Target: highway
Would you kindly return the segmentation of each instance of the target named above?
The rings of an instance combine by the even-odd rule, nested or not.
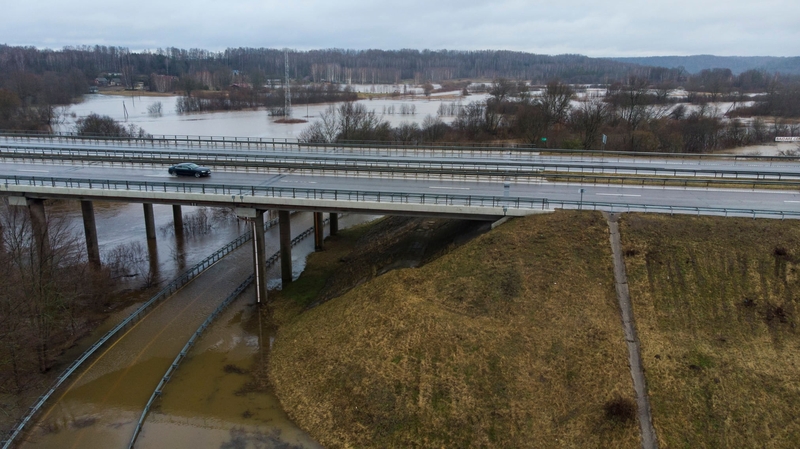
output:
[[[167,186],[197,188],[205,186],[232,186],[247,189],[252,187],[296,190],[301,193],[316,190],[329,190],[382,193],[387,196],[398,193],[429,196],[444,195],[506,199],[546,200],[553,206],[564,208],[595,207],[595,203],[612,204],[618,211],[625,210],[625,205],[639,205],[680,208],[755,209],[800,214],[800,190],[727,189],[682,187],[584,185],[568,183],[532,182],[510,183],[507,193],[501,180],[473,181],[459,181],[428,179],[386,179],[378,177],[360,176],[345,177],[295,174],[291,173],[276,174],[228,172],[214,172],[211,177],[198,179],[173,177],[166,173],[166,168],[112,167],[81,165],[2,163],[0,167],[0,177],[30,177],[42,180],[58,178],[158,183]]]
[[[481,218],[502,215],[523,215],[536,209],[587,208],[618,211],[635,210],[723,215],[790,216],[800,215],[800,165],[796,158],[704,155],[633,155],[609,152],[569,153],[555,149],[544,155],[530,149],[503,148],[407,147],[367,145],[307,145],[269,140],[195,138],[191,137],[129,140],[88,139],[74,136],[24,137],[0,135],[0,194],[182,204],[203,204],[222,206],[294,208],[298,210],[337,210],[370,213],[455,216]],[[212,177],[200,179],[172,177],[166,173],[167,166],[187,159],[213,167]]]

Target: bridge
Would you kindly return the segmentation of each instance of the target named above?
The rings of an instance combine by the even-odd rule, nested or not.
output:
[[[155,203],[172,204],[176,229],[182,226],[181,205],[202,205],[235,208],[238,215],[251,221],[255,237],[255,272],[259,300],[266,299],[263,271],[263,221],[264,211],[278,209],[283,282],[291,282],[289,211],[314,211],[316,249],[322,249],[322,213],[331,213],[331,234],[337,233],[337,212],[449,217],[486,220],[548,212],[558,208],[679,213],[782,218],[800,218],[800,165],[797,158],[717,155],[637,154],[548,150],[546,154],[530,148],[460,146],[395,146],[372,144],[308,144],[270,139],[161,136],[144,139],[116,139],[61,135],[35,135],[7,133],[0,135],[0,194],[8,197],[11,205],[28,207],[39,240],[47,235],[43,200],[56,198],[81,200],[89,261],[100,264],[93,210],[93,201],[142,202],[147,238],[156,239],[152,208]],[[169,176],[166,167],[189,160],[212,167],[211,178],[188,179]]]

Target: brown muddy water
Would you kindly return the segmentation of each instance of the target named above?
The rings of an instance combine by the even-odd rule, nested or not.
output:
[[[153,309],[146,317],[128,329],[57,393],[48,408],[39,415],[18,447],[26,448],[123,448],[127,446],[146,402],[170,364],[191,335],[224,298],[252,272],[251,246],[245,245],[208,270],[169,299]],[[267,357],[272,337],[261,332],[252,287],[235,301],[207,331],[190,352],[189,357],[169,382],[148,416],[135,448],[191,447],[236,448],[317,448],[321,447],[288,420],[275,396],[248,387],[250,367],[261,357]],[[302,269],[306,256],[313,251],[313,238],[308,238],[292,249],[296,276]],[[292,216],[292,231],[295,236],[312,225],[311,214],[301,213]],[[278,250],[278,227],[267,231],[266,239],[269,253]],[[375,217],[347,216],[339,220],[342,227],[368,221]],[[272,285],[279,285],[279,265],[268,272]],[[204,252],[211,253],[218,246],[209,246]],[[98,232],[102,226],[98,212]]]

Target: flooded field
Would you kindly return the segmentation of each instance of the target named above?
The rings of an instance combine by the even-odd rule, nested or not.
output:
[[[308,123],[285,124],[275,122],[275,118],[269,116],[267,110],[229,111],[189,114],[178,114],[176,110],[177,96],[165,96],[161,97],[90,94],[84,96],[84,102],[68,107],[66,120],[57,131],[72,131],[76,119],[95,113],[109,116],[120,122],[139,126],[148,133],[156,135],[185,135],[290,138],[296,138],[311,122],[319,120],[320,114],[328,108],[330,104],[294,105],[292,117],[308,120]],[[445,99],[439,96],[425,97],[421,95],[411,97],[358,100],[369,110],[374,112],[393,126],[406,122],[421,123],[427,115],[436,116],[441,104],[454,102],[460,99]],[[161,101],[163,111],[161,115],[148,114],[148,107]],[[462,104],[486,99],[485,93],[461,98]],[[446,122],[452,121],[454,117],[441,117]],[[403,110],[414,113],[401,114]]]

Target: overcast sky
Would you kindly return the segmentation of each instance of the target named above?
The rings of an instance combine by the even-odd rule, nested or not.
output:
[[[612,56],[650,56],[712,54],[724,56],[800,56],[800,0],[680,0],[668,1],[626,0],[591,1],[575,0],[536,1],[412,0],[394,2],[354,0],[226,0],[147,0],[116,2],[77,0],[0,0],[3,19],[0,31],[0,43],[56,49],[78,45],[108,45],[140,50],[171,47],[222,50],[229,47],[260,47],[305,50],[325,48],[367,49],[446,49],[463,50],[502,49],[544,54],[576,53],[595,57]]]

